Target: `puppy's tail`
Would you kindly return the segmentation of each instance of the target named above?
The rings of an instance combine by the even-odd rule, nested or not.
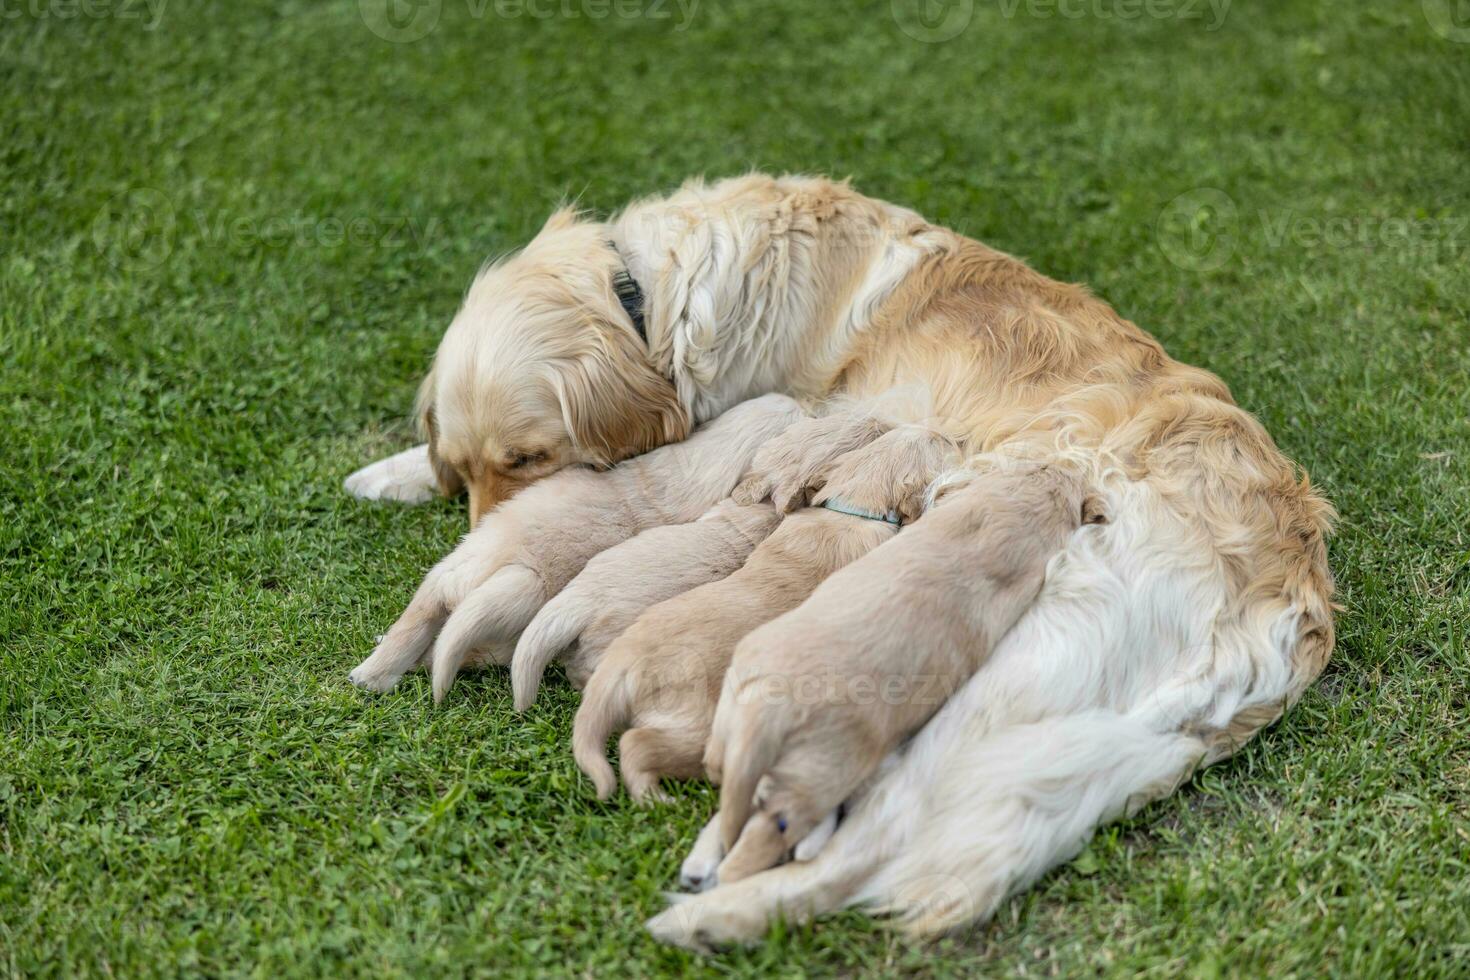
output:
[[[442,701],[470,653],[476,649],[491,643],[513,639],[526,626],[545,599],[545,588],[540,576],[527,566],[511,565],[502,568],[472,592],[449,617],[432,651],[433,696],[436,703]]]
[[[754,807],[753,798],[759,781],[774,765],[787,738],[787,729],[778,717],[767,717],[757,710],[743,708],[739,726],[726,745],[723,758],[720,810],[722,840],[727,851],[733,848]]]
[[[520,638],[513,656],[511,670],[515,709],[524,712],[535,702],[542,677],[547,664],[577,639],[592,619],[595,609],[573,586],[552,599],[535,617]]]
[[[606,756],[606,743],[613,731],[627,726],[632,714],[631,708],[636,680],[632,670],[624,670],[614,661],[609,660],[600,665],[591,678],[583,694],[583,699],[575,717],[572,742],[574,758],[581,770],[593,781],[599,799],[608,799],[616,788],[616,776]]]

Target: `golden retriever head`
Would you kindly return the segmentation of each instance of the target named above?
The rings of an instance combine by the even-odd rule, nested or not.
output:
[[[441,490],[448,496],[469,489],[471,523],[527,485],[571,464],[603,467],[687,436],[691,422],[671,382],[658,371],[614,292],[613,279],[622,265],[601,224],[580,220],[573,211],[559,211],[524,250],[480,273],[439,347],[432,370],[420,390],[418,414]]]

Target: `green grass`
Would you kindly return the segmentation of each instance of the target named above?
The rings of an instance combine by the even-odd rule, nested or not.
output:
[[[1045,15],[1052,7],[978,0],[969,29],[943,44],[913,41],[881,0],[843,4],[709,1],[672,18],[504,17],[478,3],[444,0],[437,29],[414,43],[386,44],[367,30],[356,2],[168,3],[157,19],[61,15],[76,8],[49,0],[0,26],[0,973],[35,976],[192,974],[755,973],[1465,975],[1470,957],[1470,724],[1470,46],[1437,35],[1418,1],[1236,3],[1215,30],[1203,19]],[[652,811],[594,801],[566,751],[574,699],[560,682],[526,718],[514,717],[503,672],[472,677],[436,712],[420,676],[389,697],[363,697],[344,677],[463,528],[462,506],[361,506],[338,489],[346,472],[412,438],[405,420],[416,382],[478,263],[525,240],[561,198],[604,209],[699,173],[726,175],[750,168],[831,172],[1096,289],[1183,358],[1220,372],[1343,512],[1332,554],[1343,602],[1337,658],[1296,710],[1237,756],[1098,840],[983,927],[935,945],[912,945],[856,913],[772,934],[765,944],[708,961],[657,946],[641,932],[714,798],[704,786]]]

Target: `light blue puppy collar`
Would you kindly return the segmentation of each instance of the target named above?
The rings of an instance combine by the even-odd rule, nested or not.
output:
[[[855,507],[838,498],[829,498],[820,505],[826,509],[839,513],[860,518],[889,524],[897,528],[902,528],[902,518],[896,510],[889,510],[885,512],[877,512]]]

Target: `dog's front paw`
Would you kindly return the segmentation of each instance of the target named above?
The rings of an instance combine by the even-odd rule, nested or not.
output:
[[[434,498],[438,492],[438,486],[426,446],[418,446],[363,468],[350,475],[344,482],[344,489],[356,498],[372,500],[390,500],[412,504],[424,503]]]

